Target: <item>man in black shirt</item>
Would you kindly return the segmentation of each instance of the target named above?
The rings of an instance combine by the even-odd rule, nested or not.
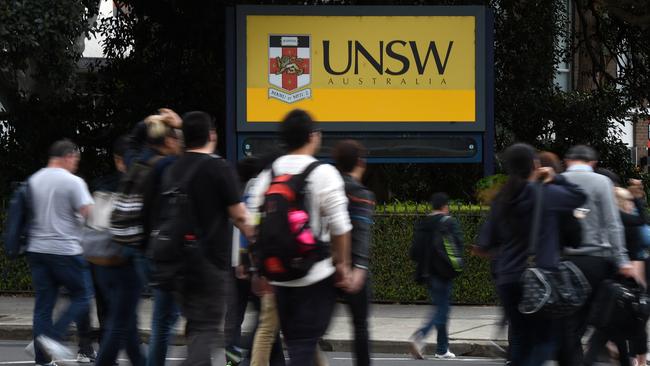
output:
[[[231,234],[229,227],[229,219],[249,238],[253,230],[246,223],[247,212],[240,198],[237,179],[234,171],[225,160],[213,154],[216,147],[217,135],[210,116],[203,112],[189,112],[183,116],[183,131],[186,149],[185,154],[170,167],[170,182],[187,181],[186,188],[193,213],[200,251],[200,255],[192,258],[188,264],[192,271],[187,277],[181,292],[182,298],[181,309],[187,320],[186,335],[188,342],[188,356],[183,365],[211,365],[211,354],[214,349],[222,329],[220,325],[223,316],[227,291],[226,285],[230,263]]]

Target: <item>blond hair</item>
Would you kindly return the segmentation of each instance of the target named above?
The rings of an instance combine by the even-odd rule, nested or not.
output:
[[[147,141],[154,145],[159,145],[163,144],[166,137],[175,135],[175,129],[174,122],[169,117],[161,115],[151,115],[145,118],[144,122],[146,126],[147,136]]]

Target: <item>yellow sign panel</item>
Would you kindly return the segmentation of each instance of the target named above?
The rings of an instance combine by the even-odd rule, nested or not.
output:
[[[317,120],[325,122],[474,122],[476,118],[476,19],[472,16],[320,16],[246,15],[246,121],[251,122],[278,122],[289,111],[295,108],[302,108],[312,113]]]

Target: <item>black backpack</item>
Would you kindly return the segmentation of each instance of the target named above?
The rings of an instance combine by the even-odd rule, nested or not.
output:
[[[158,219],[151,232],[148,247],[152,262],[150,286],[168,291],[178,290],[185,285],[187,279],[192,273],[192,265],[198,271],[200,267],[198,263],[203,260],[200,229],[196,224],[197,220],[191,198],[188,193],[188,186],[198,171],[203,162],[212,157],[206,154],[206,157],[196,162],[184,176],[183,180],[176,184],[172,184],[172,174],[174,166],[168,169],[163,178],[163,184],[164,190],[161,194]]]
[[[3,234],[3,239],[5,250],[5,255],[11,259],[16,259],[26,251],[28,242],[29,226],[32,215],[30,190],[28,182],[24,181],[19,184],[13,193],[8,207],[6,213]]]
[[[415,226],[413,240],[411,245],[410,254],[411,259],[416,262],[416,271],[415,276],[416,282],[426,284],[431,275],[435,275],[444,279],[453,279],[461,274],[464,266],[462,257],[462,253],[457,253],[453,243],[451,241],[449,229],[449,216],[429,216],[419,221]]]
[[[140,249],[144,248],[144,242],[146,238],[145,227],[145,219],[143,211],[145,196],[153,185],[155,164],[163,158],[160,156],[156,156],[146,161],[139,161],[134,163],[122,179],[115,197],[113,210],[111,213],[109,232],[113,235],[114,242],[123,245]]]
[[[261,222],[258,228],[258,237],[254,247],[259,260],[261,274],[273,281],[283,282],[298,279],[304,277],[315,263],[328,257],[325,243],[319,242],[316,235],[312,231],[309,224],[310,216],[305,204],[305,191],[306,179],[313,170],[319,166],[320,162],[312,162],[302,173],[295,175],[286,174],[277,176],[271,171],[271,182],[265,194],[265,199],[260,211],[261,215]]]

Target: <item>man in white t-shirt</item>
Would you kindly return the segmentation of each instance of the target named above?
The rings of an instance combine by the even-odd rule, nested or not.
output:
[[[61,140],[54,143],[50,148],[48,165],[31,176],[28,181],[31,197],[33,214],[30,223],[29,240],[27,250],[27,256],[32,276],[32,282],[36,295],[33,323],[35,365],[56,365],[52,359],[69,358],[74,354],[60,343],[66,334],[69,325],[87,311],[92,294],[91,280],[86,261],[82,258],[81,231],[83,220],[89,213],[93,200],[84,181],[75,175],[81,155],[76,145],[68,140]],[[69,292],[70,304],[62,313],[57,321],[53,323],[53,311],[61,285]]]
[[[348,201],[345,193],[343,179],[337,170],[329,164],[320,164],[306,177],[305,194],[305,204],[309,213],[310,228],[320,242],[330,244],[331,256],[315,263],[304,277],[288,281],[271,283],[276,288],[277,306],[282,331],[289,351],[290,365],[313,365],[318,341],[324,334],[329,324],[336,300],[336,287],[347,288],[350,268],[350,232],[352,228],[347,207]],[[283,121],[280,133],[289,153],[277,159],[271,166],[274,176],[289,174],[296,175],[301,173],[316,160],[313,156],[319,151],[321,144],[321,134],[310,116],[303,110],[294,110],[287,115]],[[264,195],[271,181],[271,170],[261,173],[251,193],[252,218],[257,216],[256,208],[260,207],[264,201]]]

